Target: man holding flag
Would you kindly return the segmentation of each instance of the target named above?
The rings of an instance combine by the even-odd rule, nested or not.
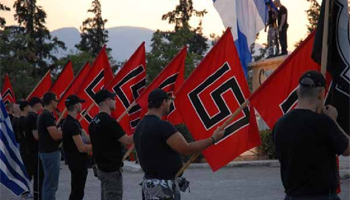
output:
[[[285,115],[276,123],[273,132],[277,158],[278,158],[281,164],[281,176],[286,194],[285,200],[312,199],[322,199],[335,200],[339,199],[336,193],[339,182],[339,172],[336,163],[336,155],[350,156],[350,149],[349,138],[336,122],[338,115],[337,111],[334,107],[329,105],[323,107],[325,95],[326,81],[322,74],[316,71],[308,71],[302,75],[299,81],[298,96],[298,104],[296,108]]]
[[[191,143],[187,143],[183,136],[177,130],[172,124],[161,119],[169,113],[172,100],[164,90],[157,88],[150,93],[148,97],[148,111],[135,130],[134,137],[135,145],[141,166],[145,174],[142,184],[142,195],[144,200],[152,200],[157,199],[162,200],[169,199],[180,200],[180,190],[185,191],[188,186],[188,182],[183,178],[177,178],[176,173],[182,168],[182,159],[180,154],[189,155],[199,153],[221,139],[224,134],[224,130],[216,129],[211,137]]]
[[[123,194],[123,186],[122,169],[123,165],[122,158],[123,158],[122,151],[122,144],[129,145],[133,145],[133,137],[127,135],[117,121],[111,117],[111,113],[116,109],[115,102],[116,94],[104,89],[103,89],[95,93],[94,100],[99,107],[99,112],[93,119],[89,126],[89,130],[94,156],[94,158],[98,168],[97,172],[99,180],[101,181],[101,200],[122,200]]]

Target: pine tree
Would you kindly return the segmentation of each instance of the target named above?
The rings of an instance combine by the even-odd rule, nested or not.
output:
[[[0,31],[0,68],[1,76],[0,81],[2,84],[6,73],[9,75],[17,99],[26,98],[29,92],[34,88],[36,84],[39,80],[39,77],[31,76],[32,72],[34,68],[33,64],[28,63],[27,59],[28,60],[33,57],[35,57],[34,50],[30,48],[23,48],[29,43],[34,42],[32,38],[27,34],[22,33],[17,29],[13,27],[7,27],[2,31]]]
[[[0,4],[0,11],[10,11],[10,8],[1,3]],[[0,17],[0,28],[4,28],[6,23],[6,20],[2,17]]]
[[[167,20],[169,24],[174,24],[174,31],[162,31],[158,30],[153,34],[151,47],[152,49],[147,55],[147,73],[148,82],[151,82],[159,73],[171,60],[185,45],[188,46],[188,52],[186,60],[186,67],[185,72],[187,77],[199,63],[208,49],[207,38],[203,36],[202,29],[202,25],[201,21],[196,28],[191,27],[189,23],[192,17],[202,17],[208,12],[205,10],[199,11],[194,9],[192,0],[179,0],[179,3],[174,10],[167,13],[162,16],[162,20]]]
[[[14,7],[16,12],[15,19],[19,24],[18,30],[25,34],[29,35],[31,39],[23,48],[27,48],[32,49],[35,55],[27,59],[28,63],[33,64],[32,77],[40,77],[44,75],[48,69],[53,69],[56,67],[52,64],[58,59],[52,54],[57,51],[61,48],[66,50],[65,44],[56,37],[52,38],[49,31],[45,25],[47,16],[45,12],[42,7],[36,5],[36,0],[16,0],[13,7]]]
[[[103,19],[102,16],[101,5],[99,1],[100,0],[93,0],[92,2],[92,6],[88,11],[89,13],[93,13],[95,16],[92,18],[88,18],[84,21],[83,22],[81,29],[81,39],[80,43],[76,46],[79,50],[88,52],[94,57],[96,57],[102,48],[104,44],[108,43],[108,32],[105,28],[105,23],[107,23],[107,19]],[[106,49],[109,50],[110,52],[110,49]]]
[[[320,5],[317,1],[318,0],[305,0],[310,3],[310,6],[308,10],[306,10],[307,16],[309,22],[308,26],[307,24],[308,34],[309,34],[314,31],[317,27],[317,23],[319,18],[321,6]],[[296,42],[294,46],[297,48],[303,41],[303,39],[301,39],[297,42]]]
[[[308,31],[308,33],[310,33],[317,28],[317,25],[320,13],[321,6],[320,5],[317,1],[318,0],[307,0],[307,2],[310,2],[310,6],[308,10],[306,12],[308,17],[309,25],[307,25]]]

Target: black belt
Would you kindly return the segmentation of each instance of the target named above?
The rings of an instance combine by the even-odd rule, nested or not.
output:
[[[145,175],[144,178],[147,179],[151,179],[166,180],[173,180],[176,178],[168,178],[167,176],[167,178],[159,176],[160,175]]]

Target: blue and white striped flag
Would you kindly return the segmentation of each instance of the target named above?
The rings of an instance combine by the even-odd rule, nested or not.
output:
[[[225,28],[230,27],[241,62],[244,69],[245,75],[247,75],[247,66],[249,62],[251,62],[252,57],[250,51],[250,45],[255,41],[257,33],[264,29],[268,15],[267,7],[264,3],[271,0],[213,0],[214,6],[218,12],[224,24]]]
[[[2,98],[0,94],[0,183],[2,184],[15,194],[18,196],[25,192],[30,190],[29,186],[29,182],[24,165],[22,159],[20,155],[19,148],[16,142],[10,119],[5,107],[5,106]]]

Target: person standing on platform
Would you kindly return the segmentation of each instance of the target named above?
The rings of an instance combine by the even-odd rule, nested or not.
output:
[[[282,5],[280,0],[275,0],[274,3],[279,9],[278,14],[278,24],[279,38],[281,49],[281,54],[279,55],[287,55],[288,53],[287,49],[288,49],[287,31],[289,26],[288,21],[288,11],[286,7]]]
[[[268,55],[267,59],[268,58],[271,58],[277,56],[279,53],[279,48],[278,29],[277,24],[278,12],[271,6],[271,2],[267,1],[269,2],[266,2],[266,5],[268,9],[268,18],[266,26],[264,31],[266,32],[268,27],[267,41]]]

